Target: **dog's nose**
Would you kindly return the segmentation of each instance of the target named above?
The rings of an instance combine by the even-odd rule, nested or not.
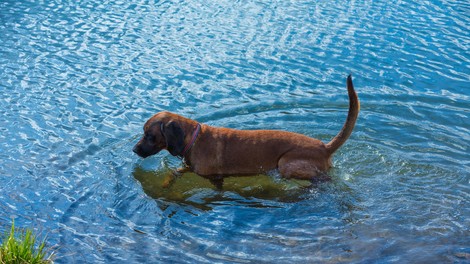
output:
[[[132,151],[137,154],[138,154],[138,146],[137,145],[133,147]]]

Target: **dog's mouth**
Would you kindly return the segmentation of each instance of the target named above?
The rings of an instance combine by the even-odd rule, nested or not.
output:
[[[144,158],[148,157],[142,153],[141,152],[136,144],[132,150],[134,153],[143,158]]]
[[[148,157],[156,154],[161,151],[161,149],[157,149],[145,147],[138,143],[139,144],[136,144],[132,150],[135,153],[139,156],[143,158],[147,158]]]

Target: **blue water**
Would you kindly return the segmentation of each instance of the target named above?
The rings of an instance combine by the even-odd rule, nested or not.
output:
[[[470,262],[470,4],[465,1],[73,1],[1,1],[0,7],[0,233],[8,230],[13,218],[16,226],[31,227],[45,236],[59,263],[457,263]],[[329,171],[332,181],[309,186],[309,182],[281,180],[277,175],[228,179],[220,192],[206,180],[194,174],[186,174],[168,188],[161,187],[167,171],[180,165],[180,161],[165,152],[142,161],[130,150],[140,136],[144,121],[158,111],[169,110],[211,125],[245,129],[280,129],[302,133],[328,142],[339,130],[347,114],[346,77],[351,72],[362,106],[355,130],[349,140],[335,155],[333,168]]]

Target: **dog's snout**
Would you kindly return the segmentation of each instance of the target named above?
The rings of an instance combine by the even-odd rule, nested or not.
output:
[[[133,147],[132,151],[137,154],[137,145]]]
[[[132,151],[136,154],[140,156],[141,155],[140,152],[141,152],[140,149],[139,143],[138,143],[133,147]]]

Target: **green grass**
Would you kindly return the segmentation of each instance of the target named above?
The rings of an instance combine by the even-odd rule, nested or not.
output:
[[[40,264],[53,263],[52,258],[53,254],[48,254],[45,241],[41,241],[37,246],[37,236],[29,229],[20,230],[16,229],[13,221],[10,233],[5,235],[5,237],[0,247],[0,264],[19,264],[34,263]]]

